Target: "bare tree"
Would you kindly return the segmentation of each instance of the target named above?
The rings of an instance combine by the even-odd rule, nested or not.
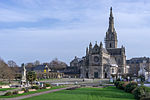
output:
[[[0,78],[4,80],[4,79],[8,79],[10,83],[11,79],[15,78],[14,77],[14,73],[15,74],[9,66],[8,68],[8,66],[1,58],[0,61]]]
[[[12,61],[14,60],[9,60],[8,62],[8,66],[11,67],[18,67],[16,63],[17,62]]]
[[[57,58],[55,59],[50,62],[50,68],[56,70],[58,70],[66,68],[67,64],[65,62],[59,61]]]
[[[29,68],[30,68],[34,66],[34,64],[32,63],[28,63],[24,65]]]
[[[38,60],[37,59],[34,63],[35,66],[40,65],[40,61]]]

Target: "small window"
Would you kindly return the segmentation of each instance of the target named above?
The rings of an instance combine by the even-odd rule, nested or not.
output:
[[[121,62],[119,58],[118,60],[118,64],[121,64]]]

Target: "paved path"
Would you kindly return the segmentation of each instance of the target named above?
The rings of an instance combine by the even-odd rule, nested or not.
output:
[[[53,89],[55,90],[46,91],[38,93],[36,93],[28,95],[21,96],[19,97],[11,98],[1,99],[4,100],[18,100],[27,98],[40,95],[48,93],[50,93],[63,90],[68,89],[73,87],[65,87],[67,88]]]

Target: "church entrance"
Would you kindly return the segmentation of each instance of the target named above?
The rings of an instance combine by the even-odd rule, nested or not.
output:
[[[107,73],[105,73],[105,78],[107,78]]]
[[[98,72],[94,72],[94,78],[98,78]]]

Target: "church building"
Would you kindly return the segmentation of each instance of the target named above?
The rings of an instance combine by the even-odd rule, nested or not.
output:
[[[110,9],[109,25],[108,29],[106,33],[105,40],[105,47],[104,47],[102,42],[99,43],[101,44],[97,44],[97,41],[93,47],[91,43],[90,42],[89,47],[86,48],[86,54],[79,63],[80,71],[80,78],[99,78],[101,79],[106,78],[110,78],[112,74],[119,75],[125,74],[127,73],[126,62],[125,47],[123,46],[119,48],[117,46],[118,41],[117,36],[117,34],[114,27],[114,19],[112,11],[112,6]]]

